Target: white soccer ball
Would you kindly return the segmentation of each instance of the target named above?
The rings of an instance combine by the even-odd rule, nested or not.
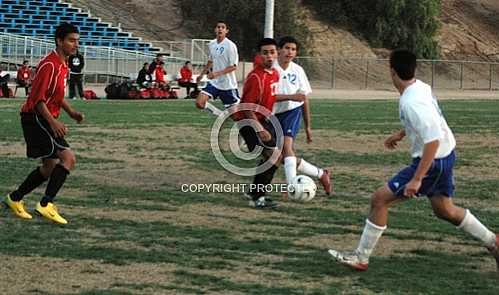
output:
[[[293,179],[291,183],[288,187],[288,196],[292,201],[301,202],[308,202],[312,200],[316,195],[317,187],[313,179],[307,176],[303,175],[298,175]]]

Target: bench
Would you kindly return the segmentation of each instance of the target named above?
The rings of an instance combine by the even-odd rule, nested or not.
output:
[[[17,71],[2,71],[0,75],[3,77],[5,75],[9,74],[10,76],[7,86],[10,88],[14,88],[13,94],[14,92],[14,98],[18,88],[23,88],[25,87],[18,86],[16,81],[17,75]]]

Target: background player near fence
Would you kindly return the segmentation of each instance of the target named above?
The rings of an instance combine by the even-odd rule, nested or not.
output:
[[[148,64],[147,62],[143,64],[143,68],[139,71],[136,81],[136,82],[140,89],[141,88],[149,88],[151,87],[152,77],[150,73],[149,72],[149,62]]]
[[[66,224],[67,220],[60,215],[53,201],[75,164],[75,156],[64,137],[68,131],[63,123],[58,120],[61,108],[73,119],[78,122],[83,122],[84,115],[76,111],[68,104],[64,97],[68,72],[67,60],[70,55],[75,53],[78,47],[79,35],[78,29],[70,24],[62,24],[55,29],[56,49],[43,58],[38,65],[32,85],[32,90],[21,110],[21,123],[27,147],[27,157],[32,158],[41,158],[42,166],[33,170],[18,188],[6,196],[6,203],[18,217],[25,219],[33,218],[25,209],[23,197],[38,187],[47,180],[49,180],[44,195],[36,207],[36,211],[44,217],[57,223]]]
[[[230,32],[224,21],[218,21],[215,28],[216,39],[212,40],[209,44],[209,53],[208,62],[198,77],[196,82],[199,84],[204,74],[208,74],[207,78],[210,80],[205,88],[204,87],[196,100],[196,107],[203,109],[217,116],[222,112],[207,100],[220,98],[226,108],[238,103],[240,100],[238,92],[237,79],[235,73],[239,60],[237,48],[235,44],[225,36]]]
[[[380,237],[387,226],[388,214],[388,208],[393,204],[414,197],[427,195],[436,216],[451,223],[482,242],[495,258],[499,271],[499,237],[484,226],[469,210],[455,206],[452,200],[454,186],[453,181],[453,168],[455,160],[455,150],[456,142],[452,132],[446,122],[429,85],[415,79],[416,55],[406,50],[397,50],[392,53],[390,57],[391,76],[395,87],[401,95],[399,105],[400,118],[403,128],[386,139],[384,145],[389,149],[394,149],[405,136],[409,137],[411,148],[412,164],[402,170],[374,193],[371,199],[371,206],[369,216],[367,220],[357,248],[354,252],[341,252],[334,250],[329,250],[330,254],[341,263],[358,270],[367,270],[369,258]]]
[[[16,85],[15,91],[14,93],[14,97],[16,96],[18,88],[25,88],[25,93],[27,97],[29,94],[29,89],[31,82],[32,76],[32,72],[29,66],[29,63],[26,59],[24,62],[23,60],[23,65],[17,70]]]
[[[186,88],[186,97],[184,98],[195,98],[197,97],[199,93],[198,88],[198,84],[194,82],[193,82],[192,78],[193,74],[193,70],[192,65],[190,61],[186,61],[184,65],[180,70],[180,76],[178,80],[178,85]],[[191,95],[191,88],[193,88],[194,89]]]
[[[302,67],[293,62],[298,50],[298,43],[295,38],[287,36],[280,39],[278,46],[279,52],[277,62],[274,63],[274,67],[278,72],[280,77],[277,89],[277,101],[274,105],[273,111],[280,123],[284,134],[283,158],[286,180],[290,185],[297,174],[297,170],[301,173],[319,179],[327,194],[331,194],[331,189],[330,172],[315,166],[302,159],[296,157],[294,146],[294,142],[299,131],[302,115],[304,119],[307,139],[308,144],[312,142],[312,134],[309,101],[307,97],[312,91],[306,74]]]
[[[70,70],[69,81],[69,98],[74,99],[77,93],[81,99],[85,99],[84,95],[83,86],[83,76],[84,76],[83,72],[85,64],[85,60],[82,54],[78,51],[70,56],[69,55],[68,62],[68,66]]]

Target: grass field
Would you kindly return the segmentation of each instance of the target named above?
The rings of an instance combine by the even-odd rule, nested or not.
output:
[[[64,115],[63,119],[69,127],[68,141],[76,152],[78,163],[58,197],[59,210],[71,222],[66,226],[59,226],[37,217],[30,221],[19,220],[9,211],[0,208],[0,294],[375,294],[499,294],[499,277],[493,260],[484,248],[451,225],[435,218],[426,199],[405,202],[392,209],[388,226],[370,262],[370,269],[362,274],[334,264],[327,253],[328,248],[351,250],[356,246],[368,209],[370,194],[410,160],[406,142],[395,152],[384,151],[382,143],[385,136],[399,127],[397,101],[353,101],[313,100],[314,144],[306,145],[303,132],[296,146],[307,161],[333,169],[335,194],[328,199],[321,190],[312,202],[305,204],[282,202],[279,211],[259,211],[249,208],[239,194],[219,193],[182,193],[181,184],[216,183],[249,183],[250,179],[231,175],[218,165],[210,151],[209,135],[214,118],[195,109],[192,101],[162,101],[128,102],[112,101],[72,102],[75,107],[86,113],[86,124],[76,125]],[[457,138],[456,203],[469,208],[490,228],[499,230],[499,101],[460,101],[440,103]],[[25,148],[18,116],[21,100],[0,100],[0,190],[2,197],[20,183],[38,163],[25,158]],[[44,187],[26,197],[27,206],[32,210],[43,192]],[[274,182],[282,183],[285,177],[280,169]]]

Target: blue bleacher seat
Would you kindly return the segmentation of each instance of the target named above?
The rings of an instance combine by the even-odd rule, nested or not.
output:
[[[138,50],[146,52],[156,52],[160,49],[152,48],[149,43],[140,42],[140,38],[132,37],[130,33],[120,31],[120,29],[111,26],[107,23],[101,23],[98,18],[93,17],[87,12],[74,7],[70,7],[70,4],[62,2],[58,0],[0,0],[0,32],[10,33],[52,40],[55,28],[60,22],[69,22],[79,27],[80,31],[81,43],[83,45],[114,47],[130,50]]]

